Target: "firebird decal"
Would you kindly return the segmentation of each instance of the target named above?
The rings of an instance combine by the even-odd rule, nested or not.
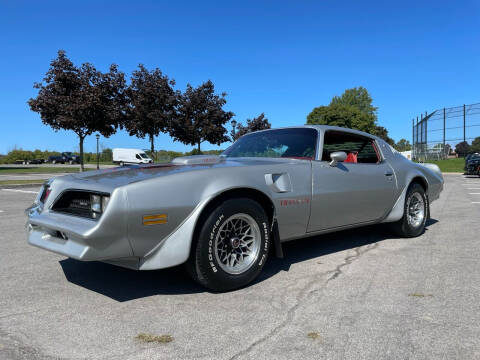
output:
[[[280,206],[284,206],[299,205],[311,203],[309,198],[301,198],[299,199],[288,199],[280,200]]]

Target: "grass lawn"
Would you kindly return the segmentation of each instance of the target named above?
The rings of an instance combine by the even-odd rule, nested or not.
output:
[[[18,174],[49,173],[75,173],[79,172],[79,167],[33,167],[35,166],[30,167],[26,166],[12,167],[2,167],[0,164],[0,175],[9,174]],[[85,169],[88,170],[90,169]]]
[[[44,180],[0,180],[0,186],[3,185],[12,185],[23,184],[40,185],[44,183],[46,181]]]
[[[444,172],[459,172],[463,173],[464,171],[465,162],[464,158],[452,158],[454,159],[436,160],[437,161],[430,160],[426,161],[426,163],[430,163],[438,165],[441,171]]]

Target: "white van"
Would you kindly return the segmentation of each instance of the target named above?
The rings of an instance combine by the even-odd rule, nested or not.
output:
[[[136,149],[120,148],[113,148],[113,162],[122,166],[126,164],[144,164],[151,163],[154,161],[150,158],[149,158],[143,150]]]

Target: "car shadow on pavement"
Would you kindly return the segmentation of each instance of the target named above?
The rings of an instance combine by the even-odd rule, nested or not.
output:
[[[182,266],[161,270],[141,271],[131,270],[100,262],[83,262],[72,259],[66,259],[59,262],[68,281],[74,284],[121,302],[157,295],[191,294],[209,291],[191,280]],[[316,258],[320,261],[322,256],[382,241],[388,239],[396,239],[386,224],[382,224],[305,238],[283,244],[284,259],[275,258],[272,252],[262,272],[254,283],[258,283],[270,278],[282,271],[289,271],[291,265],[297,263]],[[428,227],[438,221],[431,218],[426,225],[426,232]]]

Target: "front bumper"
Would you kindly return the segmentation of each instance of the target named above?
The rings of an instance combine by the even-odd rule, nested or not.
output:
[[[52,211],[51,207],[55,200],[67,187],[61,186],[61,180],[56,180],[56,186],[53,187],[44,204],[43,199],[45,191],[54,179],[50,179],[45,185],[32,206],[25,211],[28,217],[26,226],[28,243],[37,247],[83,261],[89,261],[124,258],[133,256],[133,252],[128,239],[127,226],[128,209],[123,191],[114,191],[111,195],[111,199],[107,208],[100,218],[95,220]]]
[[[466,173],[470,175],[475,175],[479,173],[480,169],[480,165],[479,164],[476,164],[472,165],[468,165],[466,169]]]
[[[43,213],[30,215],[27,224],[27,236],[29,244],[82,261],[90,261],[122,258],[132,256],[132,250],[126,236],[126,231],[122,233],[118,229],[123,227],[120,225],[109,227],[102,223],[92,220],[47,211]],[[108,232],[105,228],[109,228]]]

